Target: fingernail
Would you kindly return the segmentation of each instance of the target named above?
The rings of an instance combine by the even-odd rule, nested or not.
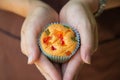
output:
[[[91,64],[91,57],[88,53],[85,57],[85,61],[87,64]]]
[[[28,64],[32,64],[33,60],[33,56],[31,55],[29,55],[28,58]]]

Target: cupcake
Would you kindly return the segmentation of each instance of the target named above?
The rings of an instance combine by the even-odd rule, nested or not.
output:
[[[78,32],[76,31],[78,30],[76,30],[71,27],[67,25],[56,23],[52,23],[48,25],[47,24],[47,28],[46,26],[45,29],[40,34],[38,42],[40,49],[45,56],[47,56],[50,60],[55,61],[53,62],[63,63],[69,60],[76,52],[79,48],[80,46],[80,36]]]

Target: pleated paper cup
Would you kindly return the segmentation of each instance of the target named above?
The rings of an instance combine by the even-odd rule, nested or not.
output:
[[[59,23],[52,23],[48,25],[47,25],[42,31],[39,36],[38,40],[38,44],[40,49],[43,55],[44,54],[46,57],[49,57],[47,58],[54,62],[61,63],[67,62],[72,56],[76,53],[80,46],[80,35],[78,31],[74,28],[68,25]],[[62,55],[62,56],[54,52],[55,51],[57,50],[56,48],[52,47],[52,45],[55,45],[57,42],[62,41],[63,38],[64,40],[64,36],[63,34],[62,40],[61,37],[59,41],[58,39],[55,44],[54,42],[53,44],[51,43],[49,42],[51,38],[49,36],[53,37],[55,34],[56,36],[57,32],[53,35],[52,34],[54,33],[49,32],[51,31],[54,31],[54,29],[61,29],[62,27],[58,27],[56,26],[60,26],[58,25],[65,27],[66,28],[68,29],[66,29],[65,30],[69,29],[68,30],[72,31],[74,34],[74,38],[71,37],[72,40],[75,41],[75,45],[74,43],[75,46],[73,51],[70,51],[72,52],[68,55]],[[48,51],[50,48],[51,47],[53,48],[50,49],[53,49],[53,53],[54,54],[50,53],[52,50]],[[47,39],[44,40],[43,38],[45,34],[45,37],[49,39],[47,43]],[[50,28],[52,25],[52,29],[50,29],[50,31],[49,30],[49,26]],[[65,52],[65,50],[68,50],[70,48],[63,50]],[[45,46],[43,45],[46,40]],[[60,47],[61,45],[63,45],[61,44],[65,42],[61,42]],[[55,37],[57,37],[61,36],[59,35],[57,36]],[[73,45],[71,44],[70,43],[71,46],[70,47]],[[60,48],[62,47],[59,48],[57,49],[59,50]],[[63,27],[63,31],[64,31],[64,29]],[[48,37],[46,37],[47,34]],[[64,53],[60,53],[63,54],[64,54]],[[59,47],[59,45],[56,46],[58,46]],[[47,48],[48,50],[46,50]]]

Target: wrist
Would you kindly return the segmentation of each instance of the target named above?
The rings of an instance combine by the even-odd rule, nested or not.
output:
[[[12,12],[22,16],[25,17],[36,8],[39,7],[41,7],[48,8],[49,6],[43,2],[38,0],[15,0],[13,3],[13,0],[1,0],[0,3],[0,9]]]
[[[27,0],[26,14],[22,15],[25,17],[30,14],[35,10],[38,9],[36,10],[40,9],[38,10],[42,9],[51,10],[52,8],[48,5],[40,0]],[[23,1],[23,3],[24,3],[24,2]]]
[[[89,7],[90,11],[93,13],[97,11],[98,9],[99,4],[99,0],[72,0],[70,1],[75,1],[76,2],[77,1],[82,3]]]
[[[7,11],[13,12],[22,16],[27,13],[25,12],[28,12],[28,0],[14,0],[14,3],[13,0],[1,0],[0,3],[0,9]]]

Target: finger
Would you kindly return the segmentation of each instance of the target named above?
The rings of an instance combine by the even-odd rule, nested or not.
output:
[[[40,52],[37,41],[38,38],[34,36],[37,34],[32,34],[28,33],[26,35],[28,36],[26,38],[28,37],[30,39],[26,39],[26,43],[27,50],[28,56],[28,64],[32,64],[33,63],[39,58],[40,54]]]
[[[68,63],[66,70],[64,75],[63,80],[73,80],[79,69],[82,67],[83,63],[80,57],[79,51],[80,52],[79,50],[70,60]]]
[[[43,70],[41,66],[38,66],[36,63],[36,66],[40,72],[46,79],[47,80],[51,80],[51,77]]]
[[[69,24],[73,25],[77,30],[78,28],[79,34],[80,32],[81,42],[81,49],[80,47],[81,51],[80,54],[81,52],[81,57],[84,62],[88,64],[92,63],[91,62],[91,56],[95,50],[96,48],[97,43],[98,45],[97,40],[96,34],[97,36],[96,27],[96,26],[91,24],[89,20],[85,15],[82,19],[82,21],[79,17],[79,16],[80,15],[76,16],[76,20],[72,21],[74,22],[69,22]],[[96,39],[95,38],[96,36]]]
[[[30,34],[32,35],[30,36],[28,34],[26,38],[25,34],[22,33],[21,40],[21,47],[23,54],[26,54],[24,55],[28,56],[28,64],[31,64],[38,59],[40,52],[37,45],[37,41],[35,37],[34,39],[34,36],[32,36],[34,34]],[[29,37],[29,39],[25,39],[28,38]],[[32,38],[32,39],[31,40],[31,38]]]
[[[21,30],[21,49],[24,55],[28,56],[28,64],[31,64],[38,59],[40,52],[37,45],[37,41],[33,33],[32,34],[32,30],[30,34],[26,34],[28,33]],[[31,35],[31,36],[30,37],[30,35]]]
[[[81,29],[79,30],[81,38],[81,57],[84,62],[88,64],[92,63],[91,62],[91,56],[95,51],[97,49],[98,41],[97,26],[92,24],[91,21],[92,20],[89,21],[88,19],[89,22],[84,23],[88,25],[79,25],[79,26]],[[95,21],[94,23],[96,23]],[[82,28],[80,27],[82,26]]]
[[[24,50],[24,54],[28,56],[28,64],[31,64],[35,62],[38,58],[40,54],[39,47],[38,49],[38,44],[37,42],[38,36],[42,29],[45,25],[56,20],[58,19],[56,18],[58,18],[56,13],[54,12],[55,13],[51,15],[53,16],[48,15],[47,10],[44,10],[44,8],[38,8],[32,12],[26,19],[24,22],[21,33],[21,38],[24,34],[23,40],[25,40],[24,43],[25,43],[23,47],[24,47],[25,51]],[[46,13],[46,16],[43,17],[43,15],[45,15]],[[42,19],[42,20],[39,19],[43,18]]]
[[[91,62],[91,55],[97,50],[98,44],[98,37],[97,26],[96,21],[93,15],[89,9],[85,6],[83,5],[84,8],[87,15],[86,16],[86,20],[84,20],[85,24],[88,24],[86,25],[81,25],[83,28],[81,28],[79,32],[80,32],[81,38],[81,57],[84,62],[88,64],[92,63]],[[80,25],[78,26],[80,27]]]
[[[38,29],[34,27],[38,27],[38,23],[35,24],[36,19],[35,21],[32,17],[28,19],[26,19],[24,23],[21,31],[21,35],[22,39],[21,44],[25,44],[22,46],[25,50],[24,54],[27,56],[28,56],[28,64],[32,64],[33,62],[37,60],[40,54],[40,52],[37,44],[38,30],[37,32]],[[40,28],[39,31],[41,30]]]
[[[91,56],[92,54],[96,49],[96,45],[98,44],[97,37],[96,25],[94,24],[96,24],[95,20],[90,11],[85,5],[80,4],[77,4],[72,6],[74,8],[68,8],[68,10],[66,10],[62,11],[60,19],[61,19],[61,22],[70,24],[70,25],[74,27],[79,31],[81,39],[81,57],[84,62],[90,64],[91,60]],[[75,13],[73,12],[77,11],[77,13]]]
[[[35,64],[40,71],[45,73],[42,75],[46,76],[44,77],[47,78],[47,80],[61,80],[61,77],[58,71],[57,70],[49,60],[42,54],[41,55],[38,61],[35,62]]]
[[[81,57],[84,62],[90,64],[91,62],[91,56],[94,50],[94,46],[95,42],[96,42],[94,38],[94,34],[92,30],[90,29],[86,29],[84,26],[84,29],[83,27],[81,31],[80,29],[81,43]]]
[[[62,74],[64,75],[65,72],[68,64],[68,62],[67,62],[63,64],[62,65]]]
[[[81,65],[81,68],[79,68],[75,76],[74,76],[73,80],[79,80],[79,77],[80,71],[83,65]]]
[[[53,61],[53,64],[61,76],[62,78],[62,75],[61,64],[55,63]]]
[[[20,45],[21,49],[21,50],[24,55],[29,56],[25,53],[27,53],[26,46],[26,41],[24,35],[21,35],[21,44],[20,42],[21,46]]]
[[[98,40],[99,42],[98,38],[98,34],[97,23],[96,25],[94,35],[96,43],[95,44],[94,52],[96,52],[98,47]]]

